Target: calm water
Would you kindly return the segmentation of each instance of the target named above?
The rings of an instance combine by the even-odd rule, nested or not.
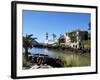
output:
[[[75,53],[70,51],[66,51],[54,50],[50,50],[46,48],[33,48],[30,50],[28,51],[31,52],[33,54],[37,54],[38,53],[42,54],[46,54],[50,56],[51,57],[55,57],[53,58],[58,57],[59,57],[65,60],[67,64],[74,66],[89,66],[91,61],[90,56],[88,53]]]

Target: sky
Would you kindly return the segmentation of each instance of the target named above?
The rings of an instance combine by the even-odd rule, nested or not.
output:
[[[69,32],[74,30],[77,29],[88,30],[88,24],[90,20],[91,15],[88,13],[75,13],[71,12],[73,13],[69,12],[57,12],[45,11],[41,11],[27,10],[23,10],[22,15],[22,20],[23,32],[23,36],[25,36],[27,34],[33,34],[33,37],[37,37],[37,41],[40,42],[44,42],[46,38],[45,37],[46,31],[48,34],[49,39],[52,39],[52,35],[53,33],[57,35],[58,38],[60,34],[64,34],[65,32]]]

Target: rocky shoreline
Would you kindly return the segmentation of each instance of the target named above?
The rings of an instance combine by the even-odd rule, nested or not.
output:
[[[28,56],[28,60],[29,59],[27,63],[23,65],[23,69],[33,69],[46,68],[54,68],[57,67],[55,68],[63,67],[63,59],[59,58],[53,58],[47,55],[41,54],[29,54]]]

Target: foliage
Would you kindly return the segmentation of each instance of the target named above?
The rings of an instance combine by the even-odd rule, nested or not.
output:
[[[63,67],[72,67],[74,64],[71,62],[70,64],[66,64],[68,63],[64,60],[58,63]]]
[[[53,33],[52,35],[54,40],[56,38],[56,34]]]
[[[77,42],[77,37],[76,32],[72,32],[68,33],[68,34],[71,39],[71,42]]]
[[[82,40],[81,42],[81,46],[82,45],[89,47],[91,46],[91,40]]]
[[[33,46],[32,42],[33,44],[33,40],[34,42],[36,38],[32,38],[33,35],[32,34],[28,35],[26,33],[26,36],[23,36],[23,48],[32,48]]]
[[[33,46],[33,42],[34,42],[36,38],[32,38],[33,35],[32,34],[28,35],[26,33],[26,36],[23,36],[23,47],[25,50],[25,56],[27,60],[28,58],[28,50],[30,47],[30,50]]]
[[[88,25],[88,30],[91,30],[91,22],[89,22]]]

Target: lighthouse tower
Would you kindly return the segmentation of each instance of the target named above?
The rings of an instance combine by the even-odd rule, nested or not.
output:
[[[46,39],[45,40],[45,44],[48,44],[48,33],[46,31],[46,37],[45,35]]]
[[[48,33],[46,31],[46,40],[48,40]]]

